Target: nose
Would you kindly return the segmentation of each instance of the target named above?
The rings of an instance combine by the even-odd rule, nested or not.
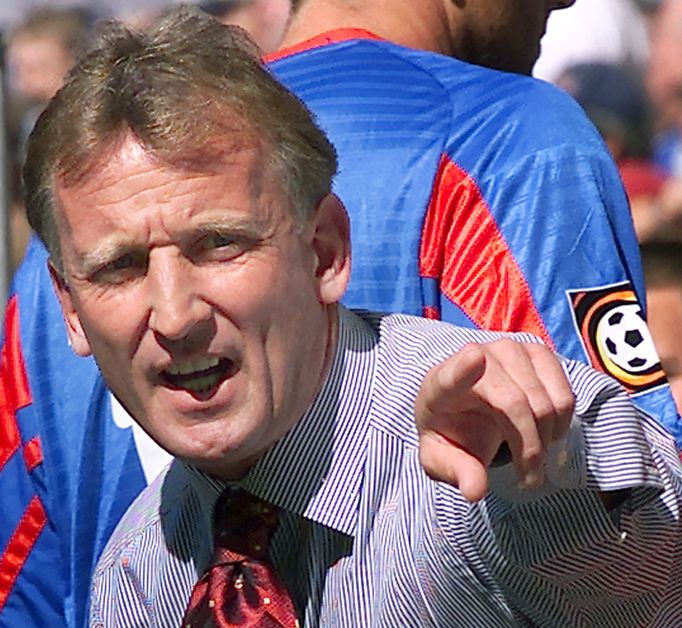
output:
[[[202,335],[201,330],[210,327],[212,312],[210,304],[201,297],[201,282],[197,280],[191,261],[170,252],[159,252],[156,256],[150,255],[147,278],[149,301],[149,328],[164,341],[185,341]]]

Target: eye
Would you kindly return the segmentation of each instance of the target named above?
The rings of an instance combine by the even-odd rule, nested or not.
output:
[[[133,253],[126,253],[103,265],[93,273],[92,280],[98,283],[109,284],[118,284],[129,280],[144,272],[146,265],[146,261],[144,256]]]
[[[124,270],[132,267],[134,262],[132,254],[127,254],[118,258],[111,263],[107,264],[107,268],[111,270]]]
[[[229,235],[218,233],[211,233],[204,238],[203,247],[208,250],[211,249],[217,249],[231,246],[235,244],[235,238]]]
[[[195,247],[194,258],[197,260],[222,262],[232,259],[240,255],[246,249],[244,239],[231,234],[218,232],[211,232],[200,238]]]

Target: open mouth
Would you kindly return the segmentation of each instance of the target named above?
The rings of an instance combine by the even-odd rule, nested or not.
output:
[[[194,395],[207,396],[215,392],[222,382],[231,376],[236,370],[234,362],[226,358],[208,357],[190,361],[176,362],[160,374],[165,384],[173,388],[187,391]]]

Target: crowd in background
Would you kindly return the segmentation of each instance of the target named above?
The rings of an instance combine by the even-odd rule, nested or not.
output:
[[[41,110],[61,85],[64,74],[73,63],[79,47],[86,39],[99,20],[110,18],[122,19],[133,26],[142,26],[157,19],[171,4],[157,0],[141,0],[135,3],[123,2],[86,1],[79,4],[65,2],[35,3],[31,9],[25,8],[31,3],[24,0],[15,4],[13,12],[8,13],[14,4],[3,4],[4,19],[6,27],[6,61],[8,96],[7,127],[12,161],[10,165],[10,220],[12,265],[16,267],[21,259],[30,234],[23,211],[20,172],[25,142]],[[275,50],[283,33],[290,12],[290,0],[203,0],[197,4],[206,12],[223,21],[239,25],[248,30],[264,52]]]
[[[636,232],[643,245],[644,264],[649,284],[649,323],[676,395],[678,406],[682,410],[682,335],[676,332],[682,325],[682,0],[578,0],[571,9],[552,13],[534,74],[570,92],[583,107],[602,134],[620,170],[630,200]],[[169,6],[160,0],[115,3],[99,0],[76,5],[67,1],[46,3],[21,1],[3,3],[0,18],[5,25],[7,81],[9,96],[7,120],[11,152],[11,233],[13,264],[18,264],[29,235],[23,216],[20,167],[25,139],[42,107],[59,87],[63,75],[73,61],[79,45],[99,18],[113,16],[136,25],[155,18]],[[246,28],[265,52],[276,49],[290,11],[290,0],[203,0],[198,6],[226,22],[236,23]]]

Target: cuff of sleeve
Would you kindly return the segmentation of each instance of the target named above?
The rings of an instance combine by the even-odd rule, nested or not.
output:
[[[604,492],[632,489],[637,505],[641,506],[664,490],[664,480],[651,451],[652,419],[636,409],[627,394],[611,379],[576,362],[567,362],[565,367],[576,395],[576,411],[566,436],[548,449],[545,464],[545,478],[541,489],[527,490],[519,487],[514,468],[510,465],[489,469],[490,492],[511,504],[524,504],[542,499],[559,491],[585,489]]]

